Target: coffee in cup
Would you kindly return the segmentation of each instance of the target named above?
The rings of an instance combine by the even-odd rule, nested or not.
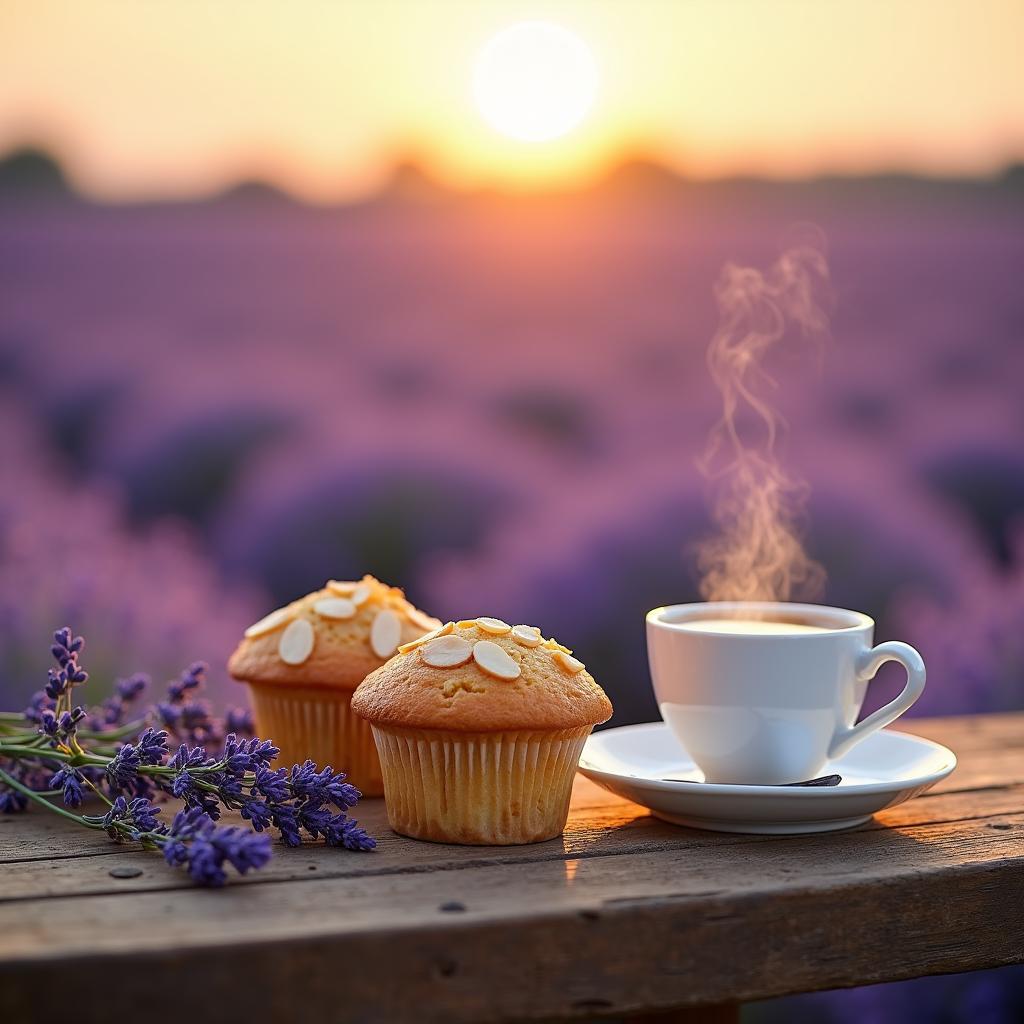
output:
[[[827,763],[845,753],[862,739],[898,718],[920,697],[927,676],[921,655],[907,644],[893,641],[873,646],[874,620],[862,613],[839,608],[778,602],[709,602],[657,608],[647,614],[648,653],[655,693],[663,718],[710,783],[775,785],[799,782],[821,775]],[[899,696],[858,723],[868,684],[882,664],[898,661],[907,671],[907,682]]]

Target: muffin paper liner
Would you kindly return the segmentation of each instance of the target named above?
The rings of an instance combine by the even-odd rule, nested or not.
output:
[[[475,845],[511,845],[544,841],[560,834],[565,826],[574,775],[590,726],[564,731],[530,731],[487,733],[464,733],[372,727],[382,765],[387,811],[392,828],[401,834],[425,840]]]
[[[352,712],[350,705],[352,691],[323,687],[281,686],[249,683],[258,735],[272,741],[282,751],[277,763],[287,767],[311,759],[321,767],[329,765],[337,772],[346,772],[349,780],[366,796],[381,796],[384,791],[379,759],[369,724]]]

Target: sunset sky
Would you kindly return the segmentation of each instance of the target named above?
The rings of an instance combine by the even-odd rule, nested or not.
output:
[[[302,0],[0,0],[0,151],[31,143],[59,154],[80,189],[112,199],[205,193],[242,177],[262,177],[311,199],[347,198],[373,190],[400,156],[414,156],[450,185],[522,187],[582,183],[627,153],[644,153],[698,178],[735,173],[782,175],[900,169],[937,173],[987,173],[1024,156],[1024,4],[1018,0],[640,0],[473,0]],[[533,18],[555,23],[583,42],[596,67],[596,96],[581,123],[563,136],[539,142],[506,137],[484,118],[474,97],[474,69],[483,48],[503,28]]]

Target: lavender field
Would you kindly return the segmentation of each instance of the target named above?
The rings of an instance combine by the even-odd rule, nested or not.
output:
[[[576,649],[615,700],[617,724],[654,717],[643,648],[642,612],[659,603],[696,597],[695,544],[709,532],[707,486],[696,464],[720,408],[704,360],[716,321],[714,282],[726,262],[766,266],[803,221],[825,232],[835,296],[831,340],[821,360],[794,344],[775,365],[779,404],[790,426],[780,456],[811,488],[806,523],[809,548],[829,572],[825,599],[876,615],[880,636],[917,644],[929,664],[929,687],[916,712],[936,714],[1024,707],[1024,196],[1013,177],[986,185],[884,180],[781,185],[688,186],[632,168],[584,195],[527,199],[443,196],[414,181],[360,207],[315,210],[252,188],[210,204],[110,208],[8,187],[0,197],[0,690],[12,702],[36,688],[49,629],[67,620],[90,637],[89,666],[99,679],[137,669],[167,675],[197,657],[208,660],[221,697],[236,698],[222,667],[242,627],[267,609],[334,578],[376,572],[442,618],[486,613],[539,624]]]
[[[377,573],[441,618],[489,614],[539,624],[575,649],[615,701],[615,725],[657,717],[645,666],[642,613],[657,604],[697,598],[696,546],[710,533],[709,488],[697,465],[721,409],[704,357],[716,325],[715,283],[727,262],[765,267],[808,222],[825,235],[834,294],[831,339],[821,354],[794,342],[771,365],[788,428],[778,455],[810,488],[804,524],[809,549],[829,574],[825,600],[871,612],[880,636],[916,644],[929,664],[929,687],[913,713],[938,714],[1024,708],[1024,196],[1017,173],[992,183],[855,180],[776,186],[753,182],[695,186],[634,166],[586,194],[530,199],[445,195],[408,174],[386,196],[357,207],[314,210],[257,187],[205,204],[122,207],[87,205],[60,190],[0,185],[0,696],[13,708],[40,685],[50,630],[67,621],[86,634],[96,697],[112,677],[143,669],[160,680],[199,657],[210,662],[213,696],[233,704],[241,698],[223,667],[245,624],[329,578]],[[806,997],[747,1008],[749,1021],[1016,1020],[1024,1009],[1019,968]],[[871,699],[879,704],[900,681],[891,675]]]

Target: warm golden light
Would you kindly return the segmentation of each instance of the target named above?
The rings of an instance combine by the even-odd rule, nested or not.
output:
[[[992,174],[1024,156],[1024,103],[1019,42],[1024,33],[1022,0],[935,0],[730,3],[714,0],[680,2],[457,0],[375,3],[261,0],[145,4],[112,0],[0,2],[0,153],[29,143],[54,150],[78,187],[94,198],[122,200],[207,195],[243,178],[263,178],[311,201],[354,200],[374,193],[389,180],[396,159],[411,154],[445,185],[461,189],[582,189],[624,158],[646,156],[695,179],[740,175],[781,177],[902,170],[938,176]],[[536,33],[516,24],[515,19],[565,19]],[[518,58],[520,33],[540,41]]]
[[[531,20],[516,24],[502,31],[488,42],[478,57],[473,84],[474,96],[481,114],[496,130],[509,137],[528,142],[542,142],[567,134],[584,119],[596,98],[598,79],[597,66],[590,51],[580,38],[556,24]]]

